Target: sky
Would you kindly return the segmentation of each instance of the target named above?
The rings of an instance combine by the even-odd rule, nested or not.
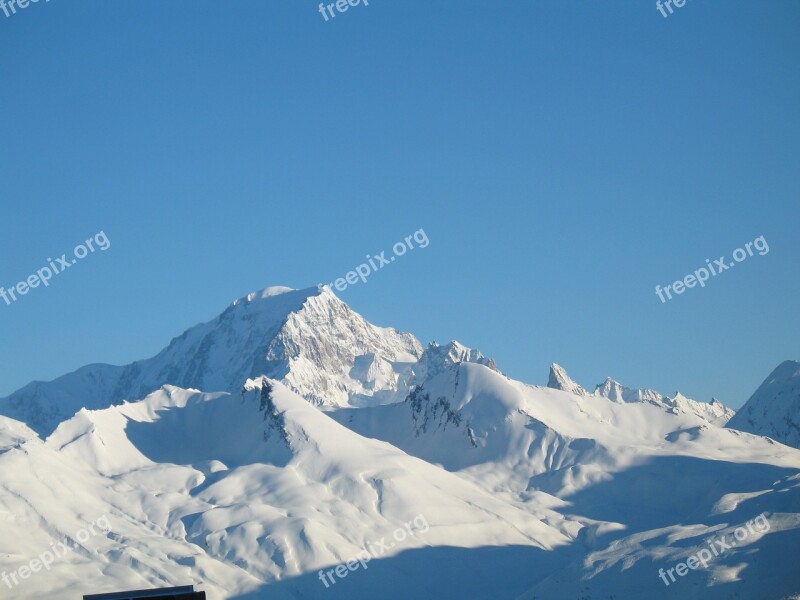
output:
[[[550,362],[562,364],[579,383],[590,388],[610,375],[625,384],[740,406],[781,361],[800,358],[800,250],[798,192],[800,181],[800,4],[793,0],[706,2],[691,0],[666,18],[648,1],[532,0],[438,2],[371,0],[325,21],[316,3],[306,0],[126,2],[43,0],[0,18],[0,102],[0,285],[7,290],[102,231],[109,243],[9,304],[0,300],[0,397],[34,380],[48,380],[91,362],[122,364],[153,355],[187,327],[213,318],[237,297],[275,284],[303,288],[334,280],[422,228],[429,241],[337,295],[374,323],[412,332],[425,342],[456,339],[494,358],[507,375],[544,385]],[[769,249],[662,303],[654,288],[665,287],[762,236]]]

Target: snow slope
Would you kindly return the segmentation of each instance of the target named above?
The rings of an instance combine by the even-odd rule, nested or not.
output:
[[[779,365],[766,379],[729,423],[727,427],[770,437],[787,445],[800,448],[800,361],[788,360]]]
[[[476,364],[460,364],[424,383],[401,405],[334,411],[333,417],[364,435],[384,439],[408,452],[460,475],[508,502],[535,512],[546,506],[580,523],[573,549],[582,548],[580,557],[564,553],[563,564],[518,598],[532,599],[591,598],[783,598],[800,591],[800,584],[791,558],[800,544],[800,474],[800,452],[767,439],[716,426],[692,411],[672,410],[651,402],[621,402],[598,395],[577,394],[522,384]],[[710,535],[732,534],[733,530],[765,512],[773,529],[763,535],[755,536],[715,561],[712,567],[669,587],[658,578],[658,568],[670,568],[695,553]]]
[[[363,435],[385,440],[413,455],[443,466],[450,471],[466,471],[492,491],[504,490],[519,494],[541,490],[560,497],[606,479],[610,473],[623,470],[647,458],[665,456],[700,456],[709,460],[756,461],[782,467],[795,467],[800,453],[790,448],[774,444],[769,440],[718,427],[690,411],[669,410],[651,403],[620,403],[601,396],[588,396],[523,384],[479,364],[459,363],[438,374],[414,390],[404,403],[358,409],[339,409],[331,413],[335,419]]]
[[[53,599],[92,591],[180,584],[191,579],[217,599],[242,594],[281,579],[342,563],[422,514],[425,525],[381,556],[386,560],[402,551],[432,546],[518,546],[542,551],[569,544],[568,521],[553,511],[545,511],[549,524],[502,501],[468,481],[409,455],[385,443],[364,438],[340,425],[279,382],[265,379],[248,382],[242,395],[208,394],[167,386],[140,401],[96,411],[83,410],[63,424],[44,443],[36,437],[1,455],[0,515],[6,515],[0,547],[0,570],[10,572],[28,557],[37,556],[55,541],[78,545],[74,552],[57,561],[47,576],[31,577],[14,589],[14,597]],[[78,544],[73,533],[106,514],[111,530]],[[325,589],[318,579],[313,586],[297,598],[315,598]]]

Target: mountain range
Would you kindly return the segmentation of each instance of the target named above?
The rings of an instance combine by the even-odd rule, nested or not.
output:
[[[193,584],[215,599],[406,598],[511,600],[641,598],[800,598],[800,583],[793,560],[800,542],[800,441],[798,426],[800,362],[786,361],[773,372],[741,410],[648,389],[631,389],[609,378],[589,392],[553,363],[546,387],[510,379],[492,359],[457,342],[422,344],[414,335],[372,325],[324,286],[302,290],[273,287],[237,300],[215,319],[186,330],[154,357],[122,366],[93,364],[49,382],[33,382],[0,401],[0,571],[17,576],[0,585],[0,598],[63,598],[124,589]],[[769,520],[769,531],[753,532],[708,564],[666,585],[658,575],[706,547],[708,538],[730,535],[760,514]],[[44,570],[20,571],[57,544],[73,549]],[[110,529],[85,540],[78,533],[104,515]],[[372,559],[360,566],[352,560],[367,551]]]

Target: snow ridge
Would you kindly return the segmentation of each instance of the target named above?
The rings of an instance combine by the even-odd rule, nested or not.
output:
[[[679,392],[672,397],[666,396],[653,389],[628,388],[610,377],[602,383],[597,385],[594,392],[590,394],[582,387],[571,379],[564,368],[555,363],[551,365],[547,387],[558,390],[565,391],[582,396],[602,397],[617,403],[646,403],[676,414],[691,414],[698,417],[711,424],[722,428],[733,416],[736,412],[714,397],[710,403],[704,403],[688,398]]]

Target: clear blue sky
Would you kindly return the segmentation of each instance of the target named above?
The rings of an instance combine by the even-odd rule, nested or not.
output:
[[[800,4],[795,0],[714,2],[691,0],[665,20],[650,1],[369,1],[326,23],[310,0],[123,2],[43,0],[0,20],[0,202],[0,286],[10,287],[101,229],[112,244],[10,305],[0,302],[0,396],[34,379],[50,379],[90,362],[124,363],[152,355],[187,327],[218,315],[233,298],[270,285],[305,287],[331,280],[421,227],[431,242],[339,295],[373,322],[414,332],[424,341],[457,339],[494,357],[508,375],[534,383],[545,383],[549,363],[556,360],[587,387],[611,375],[624,383],[741,405],[779,361],[800,358],[800,207]],[[770,254],[753,257],[663,305],[653,292],[761,235],[769,242]]]

